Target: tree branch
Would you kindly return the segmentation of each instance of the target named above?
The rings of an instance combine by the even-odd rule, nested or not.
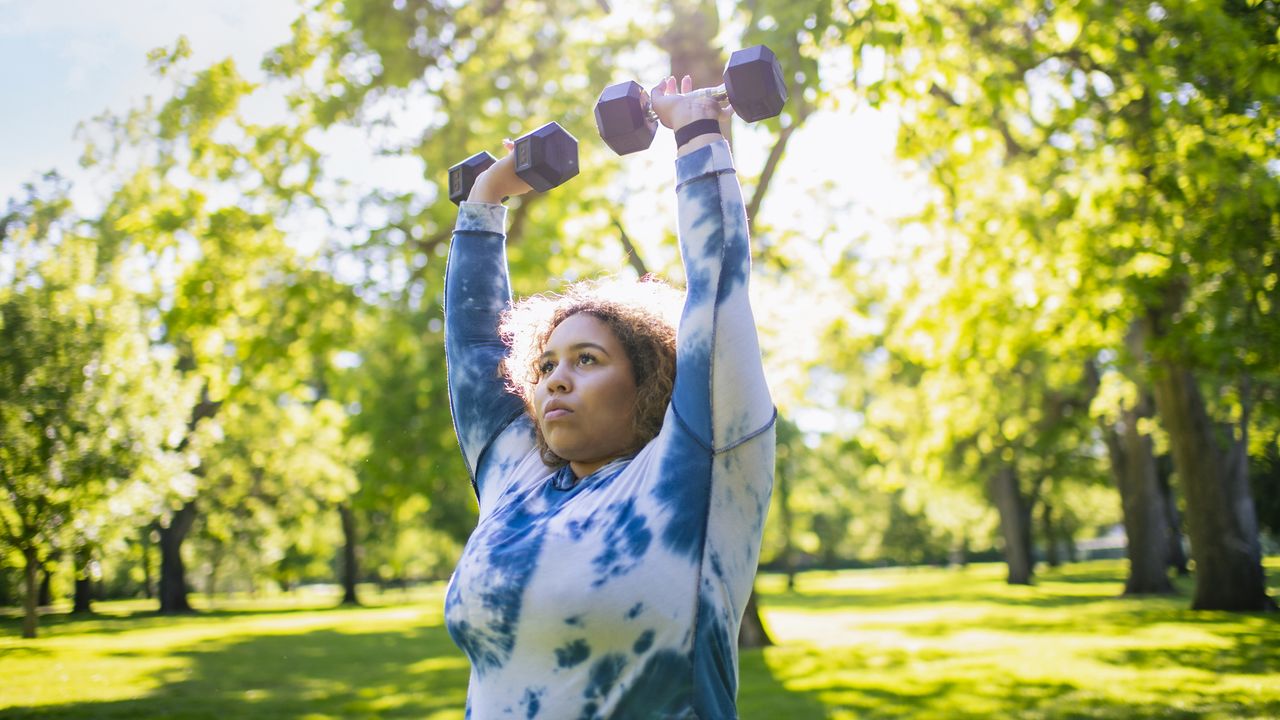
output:
[[[536,192],[522,196],[521,201],[511,212],[511,225],[507,235],[508,244],[517,242],[522,236],[527,217],[529,208],[539,202],[544,195]]]
[[[649,272],[638,251],[633,244],[623,226],[619,217],[614,214],[611,218],[613,224],[619,232],[621,242],[627,255],[630,264],[640,277],[645,277]]]
[[[1005,145],[1007,156],[1012,157],[1024,156],[1030,154],[1014,139],[1008,125],[998,114],[993,114],[990,121],[1001,135]],[[929,89],[929,94],[944,101],[951,107],[957,108],[962,107],[961,103],[947,91],[934,82]]]
[[[753,235],[755,219],[759,212],[764,198],[783,155],[788,141],[794,131],[799,127],[799,123],[794,123],[782,129],[776,141],[773,145],[747,209],[748,231]]]

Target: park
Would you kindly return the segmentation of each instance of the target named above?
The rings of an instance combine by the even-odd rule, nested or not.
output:
[[[524,1],[308,0],[291,6],[292,24],[251,62],[208,58],[180,33],[139,57],[158,91],[82,119],[76,167],[37,167],[0,201],[0,718],[462,718],[492,653],[457,617],[456,583],[495,582],[486,608],[514,626],[542,535],[484,536],[500,468],[522,406],[544,447],[532,474],[569,491],[643,450],[570,457],[546,431],[577,408],[539,409],[512,374],[475,373],[506,405],[459,391],[464,296],[446,276],[485,216],[499,227],[504,275],[491,292],[508,303],[590,279],[635,283],[657,275],[688,294],[681,332],[696,333],[694,297],[739,298],[753,327],[746,358],[713,356],[705,420],[684,404],[697,344],[680,336],[658,422],[705,450],[710,491],[649,478],[652,506],[614,503],[569,525],[611,539],[580,595],[627,575],[653,547],[677,555],[703,539],[695,576],[731,577],[722,596],[697,587],[697,626],[739,631],[711,638],[717,676],[740,718],[1280,718],[1280,115],[1280,4],[1273,0],[1132,3],[983,0]],[[694,153],[729,194],[717,232],[688,212]],[[629,690],[596,654],[585,713]],[[487,544],[535,551],[489,569],[466,561]],[[688,249],[701,236],[729,238],[719,254]],[[733,265],[708,294],[707,258]],[[475,440],[479,409],[506,418]],[[537,391],[571,371],[550,363]],[[15,28],[31,9],[0,6]]]
[[[1096,560],[1049,572],[1035,587],[1006,585],[999,563],[961,569],[896,568],[804,573],[790,592],[783,575],[765,574],[760,581],[766,622],[777,644],[742,654],[740,705],[743,718],[1268,718],[1280,713],[1280,623],[1265,615],[1190,611],[1184,597],[1124,598],[1122,560]],[[230,597],[210,601],[199,615],[172,619],[137,601],[106,603],[91,619],[59,614],[46,625],[46,641],[18,640],[16,617],[1,623],[0,658],[5,662],[6,682],[0,693],[0,718],[408,718],[461,719],[466,686],[466,662],[443,630],[441,586],[387,592],[360,608],[337,607],[335,589],[253,600]]]

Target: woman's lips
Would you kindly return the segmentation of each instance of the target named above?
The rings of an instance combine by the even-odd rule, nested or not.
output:
[[[566,408],[555,408],[546,412],[543,417],[544,421],[551,421],[568,415],[572,413],[572,411]]]

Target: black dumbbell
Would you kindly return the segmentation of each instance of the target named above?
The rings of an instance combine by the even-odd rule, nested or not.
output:
[[[514,140],[515,173],[535,190],[542,192],[558,186],[578,174],[578,141],[557,123],[552,122]],[[487,152],[480,152],[450,168],[448,173],[449,199],[457,205],[466,200],[478,175],[496,162],[495,158]]]
[[[733,52],[725,68],[723,85],[694,91],[690,96],[709,96],[722,103],[728,100],[737,115],[749,123],[779,115],[788,96],[780,65],[774,53],[763,44]],[[595,116],[600,136],[617,154],[624,155],[648,148],[657,132],[658,120],[651,107],[647,91],[633,80],[608,86],[601,94],[595,108]]]

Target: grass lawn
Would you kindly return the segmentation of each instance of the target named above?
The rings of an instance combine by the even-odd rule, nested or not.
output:
[[[1280,718],[1280,616],[1187,611],[1190,586],[1184,582],[1179,598],[1120,599],[1124,569],[1122,562],[1093,562],[1044,573],[1035,587],[1005,586],[1002,565],[981,565],[962,570],[897,569],[801,574],[796,592],[786,592],[783,577],[763,576],[759,583],[765,620],[779,645],[741,654],[740,711],[745,720],[854,718]],[[224,599],[196,617],[158,617],[143,603],[99,603],[97,615],[83,619],[55,613],[42,618],[41,639],[23,641],[17,617],[0,615],[0,718],[302,718],[462,718],[468,666],[442,626],[442,586],[405,595],[370,596],[371,607],[327,610],[316,597],[233,603]],[[1267,563],[1274,596],[1280,558]]]

